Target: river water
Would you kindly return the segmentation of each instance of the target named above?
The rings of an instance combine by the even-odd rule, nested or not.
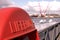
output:
[[[40,23],[40,24],[52,22],[60,22],[60,18],[41,18],[31,17],[32,21],[35,23]]]

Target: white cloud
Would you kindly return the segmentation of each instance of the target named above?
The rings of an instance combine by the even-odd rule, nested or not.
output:
[[[31,14],[39,14],[40,12],[40,10],[46,10],[47,8],[48,2],[42,1],[44,2],[38,2],[34,1],[36,2],[29,2],[25,5],[22,7],[24,9],[30,13]]]
[[[26,10],[27,12],[35,14],[33,13],[35,13],[39,14],[40,12],[40,10],[47,10],[45,9],[52,10],[59,10],[60,6],[60,2],[54,1],[49,2],[47,1],[39,1],[41,2],[33,1],[34,2],[29,1],[26,5],[22,6],[19,5],[13,1],[7,0],[0,0],[0,8],[3,7],[20,7]]]
[[[59,10],[60,6],[60,2],[59,2],[54,1],[50,3],[50,7],[52,8],[49,9],[54,10]]]
[[[28,2],[26,6],[26,7],[29,6],[33,7],[34,9],[39,10],[39,3],[40,3],[41,10],[42,8],[43,10],[47,8],[47,5],[51,10],[55,10],[59,8],[60,8],[60,2],[55,1],[49,2],[46,1],[38,2],[34,1],[36,2]],[[24,4],[24,6],[25,6],[25,5]]]
[[[0,0],[0,8],[11,7],[21,7],[14,2],[15,1],[5,0]]]
[[[34,10],[39,11],[40,9],[40,8],[44,10],[47,8],[48,2],[42,1],[44,2],[28,2],[26,6],[26,7],[29,6],[27,7],[32,7]],[[24,4],[24,6],[25,6],[25,5]]]
[[[32,1],[29,2],[21,8],[25,8],[23,9],[28,10],[29,13],[38,13],[39,14],[40,9],[43,10],[47,10],[45,9],[50,10],[59,10],[60,6],[60,2],[54,1],[49,2],[45,1],[35,2],[37,1],[30,2]],[[40,6],[39,7],[39,5],[40,5]],[[31,12],[31,10],[32,10],[32,11]]]

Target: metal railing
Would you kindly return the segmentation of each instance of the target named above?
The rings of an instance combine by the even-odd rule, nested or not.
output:
[[[40,37],[41,40],[57,40],[58,37],[60,33],[60,23],[56,23],[56,24],[50,26],[50,27],[43,31],[39,33]]]

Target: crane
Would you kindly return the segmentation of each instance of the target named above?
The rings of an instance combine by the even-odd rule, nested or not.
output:
[[[41,5],[40,7],[40,3],[39,2],[39,6],[41,17],[46,17],[46,13],[48,9],[49,3],[48,4],[45,10],[42,10]]]

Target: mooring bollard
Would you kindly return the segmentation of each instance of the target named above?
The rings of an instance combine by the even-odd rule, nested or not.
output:
[[[10,8],[4,8],[0,9],[0,40],[23,40],[27,35],[29,39],[30,40],[40,40],[39,36],[36,29],[35,28],[35,27],[29,16],[23,9],[19,8],[16,8],[12,7]]]

